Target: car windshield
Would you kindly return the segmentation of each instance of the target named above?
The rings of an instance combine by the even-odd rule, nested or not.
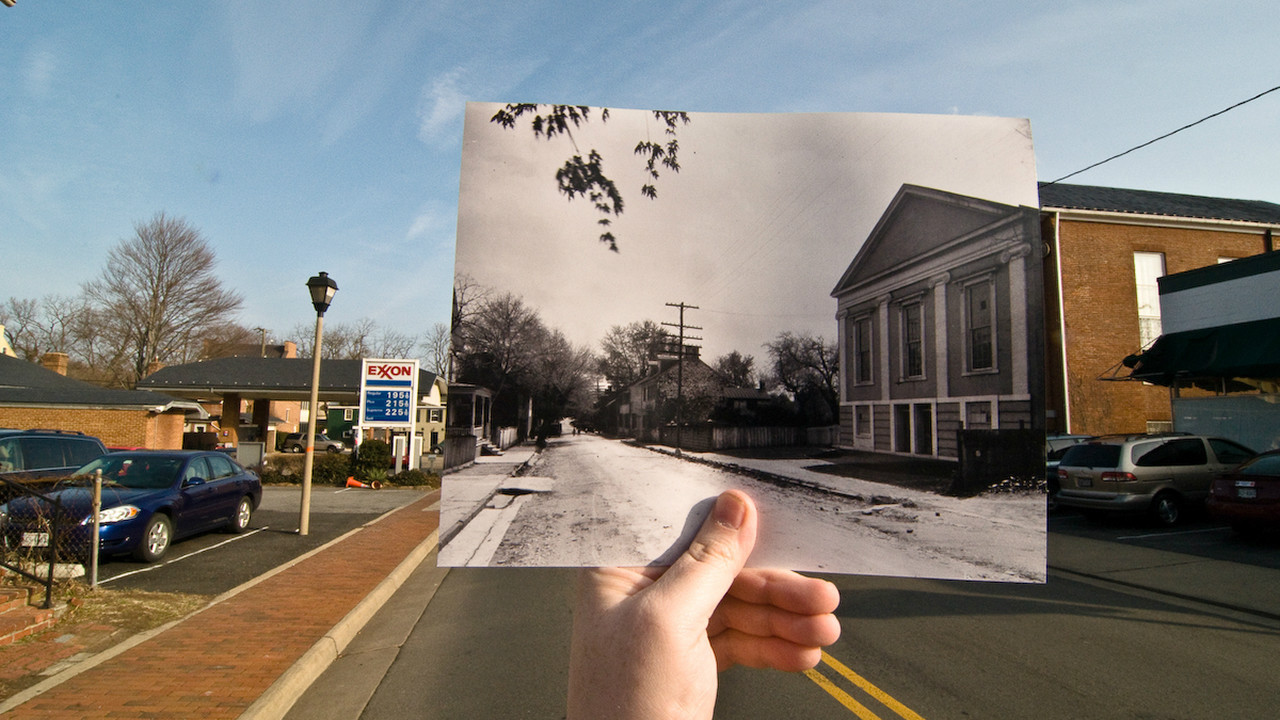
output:
[[[1280,454],[1259,456],[1242,466],[1239,470],[1240,474],[1251,475],[1280,476]]]
[[[1119,465],[1121,446],[1112,444],[1095,444],[1085,443],[1073,446],[1066,451],[1061,460],[1061,466],[1088,467],[1095,468],[1100,467],[1113,468]]]
[[[182,458],[129,455],[108,455],[99,458],[84,466],[77,472],[77,476],[92,476],[100,469],[104,483],[138,489],[154,489],[170,487],[174,483],[183,464]]]

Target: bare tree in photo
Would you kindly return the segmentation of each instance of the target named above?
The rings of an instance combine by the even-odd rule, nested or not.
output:
[[[84,292],[104,313],[102,319],[110,325],[129,361],[127,382],[132,383],[145,374],[151,363],[184,360],[199,349],[191,346],[203,328],[225,320],[241,308],[241,295],[224,288],[215,272],[216,258],[208,240],[184,219],[158,213],[149,221],[136,224],[134,237],[123,240],[110,251],[101,277],[84,285]]]
[[[716,359],[714,367],[718,373],[722,376],[729,387],[738,388],[750,388],[756,386],[756,373],[754,367],[754,358],[750,355],[743,355],[735,350]]]
[[[479,304],[471,321],[466,324],[463,339],[464,350],[459,379],[465,382],[475,382],[491,389],[497,399],[522,376],[533,368],[541,351],[546,330],[536,311],[525,304],[522,299],[510,292],[488,297]]]
[[[549,330],[546,334],[535,368],[536,387],[535,414],[549,420],[557,420],[570,415],[577,415],[588,412],[591,404],[592,380],[595,369],[595,358],[589,349],[575,346],[558,330]]]
[[[645,320],[630,323],[624,326],[613,326],[601,341],[600,372],[612,387],[619,390],[628,387],[643,378],[650,371],[651,363],[674,342],[671,333],[654,321]]]
[[[806,419],[816,424],[827,424],[835,420],[838,406],[839,354],[837,345],[833,342],[829,343],[824,338],[804,333],[783,332],[765,346],[773,360],[773,380],[794,395]]]

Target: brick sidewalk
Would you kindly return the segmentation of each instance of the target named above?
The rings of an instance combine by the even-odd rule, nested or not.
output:
[[[81,718],[237,718],[316,643],[323,638],[438,527],[438,511],[426,511],[440,499],[437,490],[330,545],[299,562],[198,613],[97,666],[72,677],[8,712],[6,718],[72,717]]]

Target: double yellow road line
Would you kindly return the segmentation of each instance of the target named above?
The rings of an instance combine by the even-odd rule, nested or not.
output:
[[[924,720],[922,717],[880,689],[824,651],[822,655],[822,662],[867,695],[905,720]],[[876,714],[822,673],[816,668],[805,672],[806,676],[862,720],[884,720]]]

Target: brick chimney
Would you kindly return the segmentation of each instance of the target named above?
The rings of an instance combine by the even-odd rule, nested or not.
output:
[[[45,354],[41,359],[41,365],[47,369],[51,370],[61,375],[66,376],[68,371],[69,357],[66,353],[56,352],[51,352]]]
[[[297,342],[286,340],[283,345],[283,358],[297,358]]]

